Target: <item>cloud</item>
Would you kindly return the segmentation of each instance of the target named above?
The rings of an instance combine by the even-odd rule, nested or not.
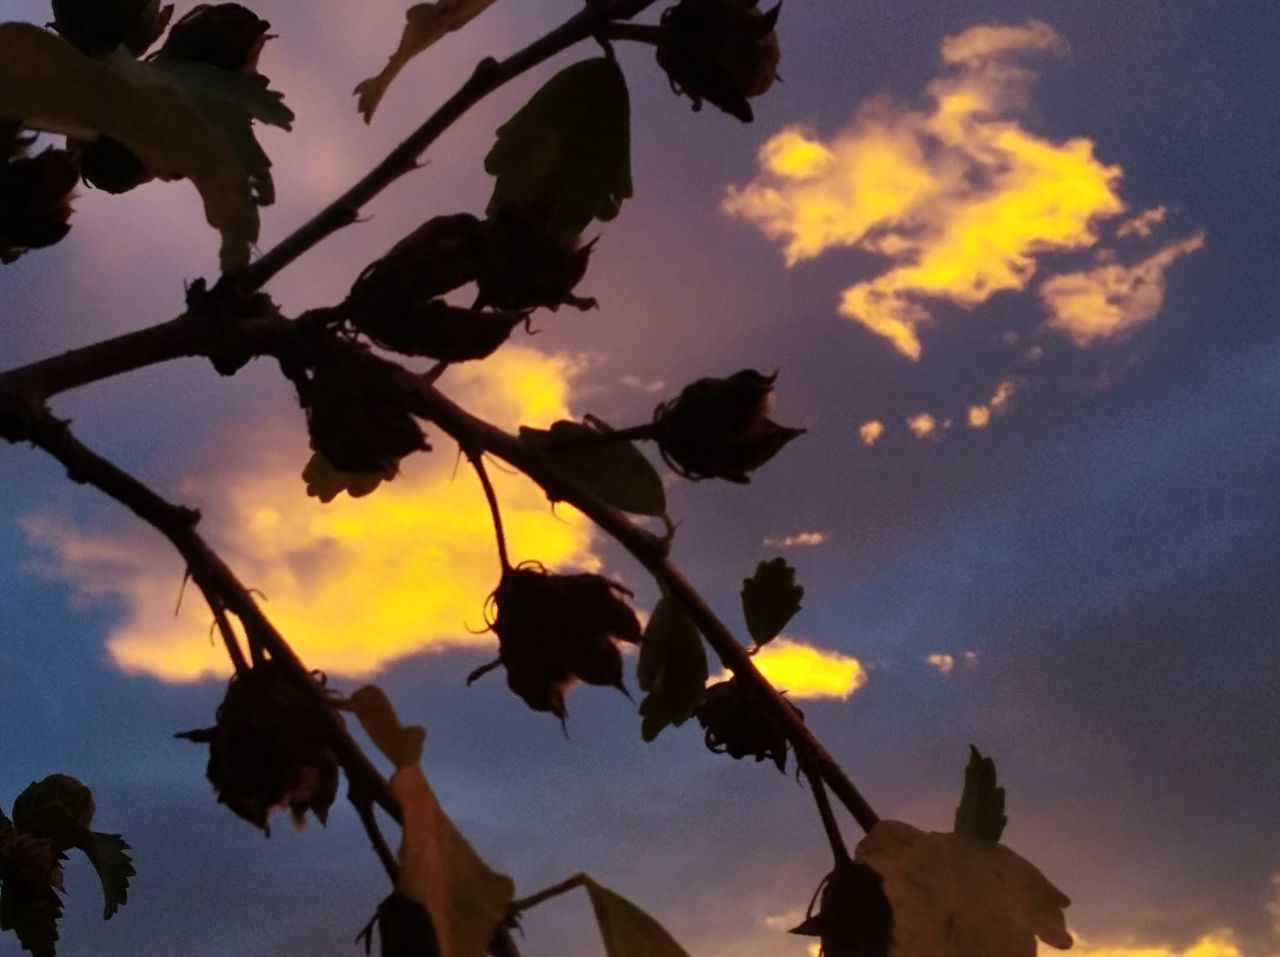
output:
[[[1065,53],[1066,43],[1045,23],[1033,21],[1020,26],[982,25],[944,39],[941,52],[947,68],[928,85],[929,107],[914,110],[881,96],[863,103],[850,126],[827,141],[799,125],[783,130],[760,148],[758,177],[744,187],[728,189],[723,206],[728,213],[747,219],[783,245],[786,262],[795,264],[832,248],[854,247],[881,254],[889,260],[884,272],[845,289],[838,311],[891,342],[900,353],[915,360],[921,356],[920,328],[935,320],[931,305],[940,300],[969,310],[1003,290],[1022,290],[1031,281],[1043,253],[1092,247],[1098,242],[1097,223],[1125,212],[1118,190],[1122,169],[1097,160],[1092,141],[1081,137],[1057,141],[1031,133],[1016,118],[1027,106],[1034,73],[1016,64],[1017,57],[1028,52]]]
[[[1271,883],[1272,897],[1267,901],[1266,909],[1271,919],[1273,935],[1280,941],[1280,870],[1271,876]]]
[[[867,683],[867,670],[859,660],[836,651],[820,648],[798,639],[780,636],[762,648],[752,657],[756,667],[778,688],[784,691],[793,699],[833,698],[845,701]],[[713,680],[725,680],[731,676],[726,670]]]
[[[483,606],[499,575],[492,530],[483,495],[469,468],[455,469],[456,453],[447,440],[428,429],[437,449],[405,460],[403,475],[359,501],[343,496],[326,506],[306,496],[299,474],[308,454],[300,416],[267,420],[252,437],[229,436],[209,451],[204,468],[195,471],[180,496],[203,509],[205,531],[240,578],[265,596],[264,609],[310,666],[341,675],[366,676],[409,653],[452,646],[489,647],[493,636],[471,633],[485,626]],[[35,515],[23,523],[31,539],[48,550],[52,572],[71,582],[79,599],[118,601],[124,618],[109,634],[107,649],[113,664],[125,671],[176,683],[229,673],[225,653],[208,639],[209,611],[191,587],[177,617],[174,613],[182,566],[164,542],[144,526],[103,533],[67,526],[46,515]],[[543,424],[568,414],[571,362],[510,345],[485,362],[451,368],[445,386],[472,409],[500,425]],[[544,493],[530,482],[495,465],[489,469],[503,503],[503,519],[513,560],[537,559],[551,567],[598,568],[590,524],[569,507],[552,512]]]
[[[958,663],[956,657],[949,653],[931,653],[925,657],[924,661],[944,676],[949,676],[954,670]],[[971,668],[977,665],[978,654],[973,651],[965,651],[960,658],[965,667]]]
[[[885,427],[882,421],[872,419],[862,424],[859,428],[859,438],[863,445],[870,447],[874,446],[879,439],[885,432]]]
[[[939,439],[951,426],[953,422],[949,419],[940,420],[932,414],[927,412],[920,412],[908,417],[904,420],[907,427],[917,439]]]
[[[808,546],[818,546],[824,544],[827,540],[826,534],[821,532],[801,532],[777,538],[766,538],[763,543],[769,547],[786,548]]]
[[[1166,245],[1150,256],[1129,267],[1115,262],[1104,262],[1089,269],[1055,276],[1041,284],[1039,294],[1050,314],[1048,325],[1064,335],[1080,348],[1125,334],[1153,319],[1162,308],[1166,292],[1165,273],[1176,260],[1202,248],[1204,244],[1204,233],[1198,233]]]
[[[1013,379],[1004,379],[997,384],[991,396],[986,403],[970,406],[967,411],[967,420],[970,427],[977,429],[986,428],[993,418],[1001,416],[1010,411],[1012,400],[1018,389],[1018,381]]]
[[[1163,223],[1167,218],[1168,210],[1166,206],[1161,205],[1144,211],[1120,224],[1117,228],[1116,235],[1121,238],[1128,238],[1132,237],[1149,238],[1157,226]]]
[[[1077,935],[1075,944],[1071,952],[1076,957],[1244,957],[1244,953],[1236,941],[1232,930],[1220,929],[1204,935],[1185,949],[1161,945],[1141,945],[1133,944],[1111,945],[1093,945]]]

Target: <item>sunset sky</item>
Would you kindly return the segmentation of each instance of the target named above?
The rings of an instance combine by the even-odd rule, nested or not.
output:
[[[803,610],[760,664],[790,695],[882,816],[949,830],[970,742],[994,757],[1010,798],[1006,841],[1073,898],[1066,916],[1085,957],[1279,957],[1280,943],[1280,334],[1275,302],[1280,293],[1280,8],[1264,0],[1217,4],[1148,0],[789,0],[780,21],[782,83],[755,104],[751,126],[673,96],[648,47],[618,48],[632,90],[635,197],[605,226],[580,293],[600,299],[599,312],[545,314],[488,362],[450,369],[443,391],[507,429],[593,412],[616,426],[641,422],[694,378],[779,369],[774,418],[809,430],[746,484],[670,482],[676,561],[736,628],[739,586],[759,560],[784,554],[806,588]],[[583,687],[569,697],[568,740],[552,716],[530,712],[496,675],[464,688],[465,675],[494,655],[482,608],[498,572],[483,495],[443,435],[370,498],[319,505],[298,476],[309,454],[302,414],[274,363],[256,362],[228,381],[203,362],[185,360],[65,394],[52,404],[84,440],[174,499],[202,509],[205,531],[305,660],[343,691],[375,679],[428,735],[424,764],[445,808],[494,867],[512,875],[522,896],[582,869],[652,911],[695,957],[807,957],[808,940],[789,936],[830,860],[808,790],[769,767],[710,754],[691,724],[643,744],[635,707],[616,691]],[[126,907],[106,925],[89,865],[70,862],[62,956],[342,957],[387,888],[350,806],[336,805],[328,827],[260,835],[215,802],[203,774],[207,752],[171,734],[210,723],[230,670],[193,588],[178,603],[183,566],[157,534],[29,448],[0,447],[0,809],[35,778],[70,772],[95,789],[101,829],[123,832],[139,869]],[[572,0],[504,1],[405,69],[367,128],[349,91],[379,69],[398,38],[403,3],[262,0],[253,7],[274,26],[261,68],[298,116],[293,132],[262,130],[280,197],[263,215],[265,250],[370,167],[459,83],[480,57],[512,52],[574,12]],[[0,368],[177,316],[185,282],[217,272],[217,241],[188,182],[110,197],[82,188],[67,240],[0,269]],[[481,166],[496,129],[556,68],[551,64],[500,91],[458,123],[415,171],[268,288],[287,313],[340,301],[362,267],[431,215],[483,210],[493,183]],[[608,573],[651,609],[656,589],[622,552],[520,477],[495,471],[515,559]],[[584,895],[530,913],[521,947],[527,957],[599,955]],[[4,19],[48,20],[43,2],[5,0]],[[0,957],[22,953],[4,933]],[[597,54],[584,45],[555,64]]]

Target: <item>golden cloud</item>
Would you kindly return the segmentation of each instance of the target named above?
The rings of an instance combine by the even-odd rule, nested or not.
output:
[[[1072,952],[1077,957],[1244,957],[1244,953],[1236,941],[1231,930],[1221,929],[1204,935],[1186,949],[1163,946],[1148,946],[1131,944],[1115,945],[1094,945],[1077,936]]]
[[[752,658],[756,666],[771,683],[794,699],[832,698],[846,700],[867,683],[867,671],[859,660],[836,651],[819,648],[795,638],[779,637],[761,648]],[[713,680],[719,681],[729,678],[727,670]]]
[[[1050,314],[1049,326],[1067,336],[1075,345],[1083,347],[1124,334],[1150,321],[1162,308],[1166,291],[1165,272],[1177,260],[1204,247],[1204,233],[1197,233],[1166,245],[1150,256],[1131,266],[1105,261],[1089,269],[1055,276],[1041,284],[1039,293]]]
[[[993,418],[1001,416],[1010,411],[1012,400],[1018,389],[1018,382],[1014,379],[1004,379],[997,384],[991,396],[986,403],[970,406],[967,411],[967,419],[970,427],[979,429],[987,427]]]
[[[882,421],[872,419],[862,424],[859,428],[859,438],[863,445],[870,447],[874,446],[879,439],[885,432],[885,427]]]
[[[352,677],[371,675],[397,658],[427,649],[491,645],[493,636],[472,633],[485,627],[483,607],[499,573],[490,518],[480,486],[469,468],[455,469],[456,455],[449,442],[434,434],[437,450],[405,460],[403,474],[362,500],[342,496],[326,506],[306,496],[298,473],[308,456],[302,424],[297,416],[266,421],[251,439],[229,438],[208,453],[207,464],[184,485],[181,497],[202,507],[205,532],[243,581],[263,593],[265,610],[309,666]],[[164,542],[145,528],[101,534],[61,525],[46,515],[26,519],[28,536],[50,551],[53,571],[73,584],[78,597],[120,601],[125,616],[107,639],[108,656],[123,671],[178,683],[229,673],[225,653],[208,638],[210,614],[197,594],[188,594],[177,616],[173,611],[183,567]],[[504,427],[544,424],[567,415],[571,362],[510,345],[484,363],[459,366],[448,374],[449,391],[478,413]],[[571,508],[560,507],[554,515],[541,489],[495,465],[489,469],[503,504],[504,525],[513,561],[536,559],[551,567],[598,568],[590,524]]]
[[[779,537],[772,537],[764,539],[764,544],[769,547],[778,547],[782,548],[819,546],[826,542],[827,536],[821,532],[811,532],[807,531]]]
[[[943,432],[949,429],[952,423],[950,419],[939,420],[936,416],[927,412],[921,412],[904,419],[907,427],[917,439],[940,439]]]
[[[889,340],[902,355],[918,360],[922,351],[918,330],[933,319],[928,303],[937,300],[972,309],[1001,290],[1023,290],[1037,270],[1037,257],[1046,252],[1092,247],[1097,241],[1096,224],[1126,209],[1117,191],[1122,169],[1099,162],[1091,139],[1050,140],[1027,131],[1015,117],[1026,106],[1033,74],[1013,61],[1026,52],[1064,53],[1066,43],[1045,23],[1034,21],[1020,26],[982,25],[944,39],[941,53],[948,68],[928,85],[931,107],[911,110],[880,96],[864,103],[849,127],[826,142],[804,127],[790,127],[768,140],[759,152],[760,174],[747,186],[727,190],[724,210],[753,222],[768,236],[782,243],[788,265],[837,247],[857,247],[884,255],[890,262],[884,273],[845,289],[838,311]]]
[[[1162,205],[1144,211],[1120,224],[1117,228],[1116,235],[1121,238],[1127,238],[1136,236],[1142,238],[1149,238],[1158,226],[1164,222],[1168,214],[1168,208]]]

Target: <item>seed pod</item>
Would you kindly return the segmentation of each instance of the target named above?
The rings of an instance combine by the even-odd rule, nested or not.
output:
[[[352,323],[378,346],[404,355],[429,357],[440,361],[459,362],[486,358],[507,340],[514,328],[524,320],[520,315],[510,312],[495,312],[450,306],[442,300],[432,300],[419,309],[402,308],[386,312],[361,312],[361,320]]]
[[[0,262],[11,263],[28,249],[47,247],[60,241],[70,230],[71,194],[79,178],[78,170],[67,151],[49,148],[35,157],[19,157],[0,166]]]
[[[689,96],[696,111],[705,100],[744,122],[750,122],[754,116],[748,100],[767,92],[777,78],[779,46],[775,30],[780,4],[765,12],[758,10],[758,0],[682,0],[662,14],[656,55],[660,65],[666,72],[676,93]]]
[[[789,932],[794,934],[820,937],[820,957],[887,957],[892,941],[893,909],[885,893],[881,876],[867,864],[845,859],[824,878],[810,903],[805,921]],[[814,903],[820,900],[817,913],[813,912]]]
[[[583,311],[598,305],[594,299],[575,296],[572,291],[585,275],[595,241],[583,245],[579,235],[550,236],[539,218],[505,214],[487,221],[489,234],[487,253],[481,272],[477,278],[481,303],[487,306],[526,314],[538,308],[558,309],[562,305],[571,305]]]
[[[268,37],[270,24],[242,5],[236,3],[198,4],[174,24],[159,53],[161,58],[198,62],[240,74],[267,85],[267,78],[257,72],[258,59]]]
[[[303,827],[308,809],[324,824],[338,789],[338,760],[328,742],[328,716],[322,703],[270,660],[232,678],[212,728],[181,733],[175,736],[211,745],[207,775],[222,802],[242,818],[269,834],[268,816],[277,808],[288,808],[296,827]]]
[[[705,743],[713,753],[727,753],[736,760],[751,755],[756,761],[773,760],[779,771],[785,773],[788,744],[785,737],[753,694],[735,677],[712,685],[706,689],[705,699],[696,713],[700,724],[705,730]],[[788,700],[788,705],[801,720],[804,714]]]
[[[90,142],[67,140],[80,166],[80,175],[87,184],[112,194],[122,194],[148,182],[155,178],[140,158],[119,141],[107,136],[102,136]]]
[[[53,0],[54,28],[62,37],[89,56],[102,58],[123,44],[135,57],[143,54],[164,31],[173,13],[173,5],[160,6],[160,0]]]
[[[655,414],[655,436],[664,459],[671,468],[688,479],[720,478],[739,483],[748,483],[747,474],[767,462],[787,443],[806,431],[781,426],[768,418],[776,374],[770,377],[748,368],[726,379],[703,378],[687,386],[674,401],[659,406]]]

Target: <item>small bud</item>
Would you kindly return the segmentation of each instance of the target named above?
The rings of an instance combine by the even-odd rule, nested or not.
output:
[[[83,180],[89,185],[112,194],[123,194],[154,179],[153,175],[139,157],[117,140],[106,136],[101,136],[95,140],[87,142],[68,141],[68,146],[73,146]]]
[[[754,116],[748,100],[767,92],[777,78],[779,46],[775,30],[780,4],[765,12],[758,10],[758,0],[682,0],[662,14],[656,57],[667,74],[676,93],[689,96],[696,111],[705,100],[744,122],[750,122]]]
[[[67,151],[49,148],[35,157],[19,157],[0,166],[0,262],[11,263],[28,249],[47,247],[59,241],[70,231],[71,193],[79,179],[79,171]]]
[[[389,320],[403,313],[415,313],[436,299],[478,278],[488,252],[488,232],[485,224],[473,215],[463,213],[433,217],[401,240],[385,255],[365,268],[351,289],[345,307],[358,329]]]
[[[582,310],[596,307],[595,299],[573,296],[573,290],[585,275],[595,241],[583,245],[579,235],[557,237],[548,235],[544,226],[536,217],[528,218],[507,214],[488,221],[489,233],[488,253],[478,279],[480,300],[485,306],[528,314],[539,307],[557,310],[562,305],[570,305]]]
[[[859,861],[843,860],[824,878],[810,903],[806,920],[789,933],[820,937],[821,957],[887,957],[892,941],[893,910],[884,889],[882,877],[870,866]],[[820,905],[816,914],[812,911],[815,901]]]
[[[757,761],[772,760],[780,772],[785,772],[788,744],[786,739],[751,692],[736,677],[708,686],[703,702],[696,713],[700,724],[705,730],[705,743],[713,753],[727,753],[736,760],[751,754]],[[803,718],[803,713],[788,701],[788,705],[798,717]]]
[[[242,5],[235,3],[199,4],[175,23],[158,55],[166,59],[198,62],[243,75],[266,85],[268,80],[257,72],[258,59],[268,37],[270,24]]]
[[[88,55],[94,57],[105,57],[123,44],[134,57],[143,54],[164,31],[173,13],[173,5],[161,6],[160,0],[53,0],[54,28],[62,37]]]
[[[324,824],[338,788],[338,760],[328,742],[328,716],[322,703],[270,660],[232,678],[226,696],[217,711],[215,727],[180,733],[178,737],[211,745],[207,775],[218,794],[218,801],[269,835],[268,818],[274,809],[289,809],[295,826],[302,828],[308,809]]]
[[[676,472],[689,479],[720,478],[740,483],[749,482],[747,473],[765,464],[787,443],[806,431],[781,426],[768,418],[776,373],[769,377],[748,368],[726,379],[703,378],[687,386],[674,401],[660,405],[655,415],[655,436],[664,459]]]
[[[432,300],[423,307],[412,309],[405,305],[393,311],[379,312],[352,311],[353,326],[381,347],[407,356],[425,356],[439,361],[458,362],[483,359],[490,355],[508,339],[514,328],[524,320],[520,315],[509,312],[495,312],[451,306],[441,300]]]

